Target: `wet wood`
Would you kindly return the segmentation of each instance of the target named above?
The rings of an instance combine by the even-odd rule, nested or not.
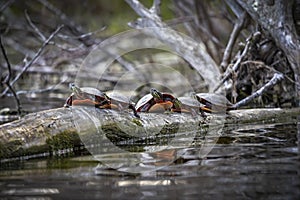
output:
[[[73,148],[81,145],[80,134],[87,134],[95,132],[95,130],[100,129],[113,140],[144,137],[157,137],[162,134],[174,134],[179,132],[192,131],[198,129],[205,133],[207,126],[213,124],[238,124],[262,122],[266,123],[285,122],[295,121],[300,113],[300,108],[286,109],[250,109],[230,111],[227,115],[209,115],[205,121],[201,116],[194,117],[188,114],[171,113],[167,114],[141,113],[141,119],[137,119],[130,112],[120,112],[108,110],[101,110],[90,107],[78,107],[69,108],[60,108],[32,113],[27,115],[21,119],[0,126],[0,158],[6,158],[57,151],[63,149]]]
[[[293,20],[293,11],[294,1],[279,0],[275,1],[269,1],[269,4],[267,1],[247,0],[236,0],[259,25],[260,25],[272,36],[278,47],[280,47],[285,54],[294,73],[294,78],[296,83],[299,83],[300,79],[300,43],[299,38],[297,34],[296,27]],[[297,105],[300,106],[300,85],[295,83],[295,88],[297,100]]]

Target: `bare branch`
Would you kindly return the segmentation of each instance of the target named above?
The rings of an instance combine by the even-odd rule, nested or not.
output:
[[[243,17],[245,11],[244,10],[235,0],[225,0],[225,2],[230,8],[233,12],[237,18],[239,18]]]
[[[167,26],[156,14],[152,13],[146,8],[137,0],[126,0],[127,3],[133,8],[135,12],[141,16],[133,25],[133,23],[129,24],[134,28],[143,29],[144,33],[152,36],[158,39],[167,45],[174,50],[186,60],[190,63],[193,68],[197,70],[206,81],[211,91],[215,87],[215,80],[219,80],[221,75],[219,69],[216,64],[213,60],[208,54],[205,50],[203,42],[196,42],[190,38],[185,37]],[[151,31],[144,29],[142,28],[147,28],[151,27]]]
[[[153,5],[150,9],[150,12],[152,12],[159,16],[161,15],[160,7],[161,3],[161,0],[153,0]]]
[[[255,92],[249,96],[244,99],[233,105],[233,108],[238,108],[242,106],[247,104],[255,98],[259,97],[260,96],[267,90],[275,85],[284,78],[283,74],[279,73],[275,73],[270,81],[265,84],[265,85]]]
[[[25,56],[26,57],[33,58],[35,54],[35,52],[30,49],[26,47],[22,46],[23,45],[19,43],[10,38],[6,38],[5,43],[15,50],[15,51],[19,52]]]
[[[85,32],[82,26],[76,24],[76,22],[71,19],[65,14],[60,10],[48,1],[46,0],[37,0],[43,5],[50,11],[60,18],[63,23],[73,31],[73,33],[77,34],[81,34]],[[79,38],[79,40],[83,42],[86,46],[89,46],[95,42],[92,39],[90,42],[89,37],[85,37],[83,38]]]
[[[0,8],[0,13],[1,13],[15,1],[16,0],[8,0],[8,1],[2,4]]]
[[[27,91],[24,90],[16,92],[18,95],[23,94],[31,94],[44,93],[53,92],[55,89],[56,88],[60,85],[66,82],[67,78],[65,78],[58,83],[54,85],[48,87],[44,89],[40,89]]]
[[[277,45],[285,54],[294,73],[294,78],[296,82],[300,82],[300,42],[297,34],[295,25],[292,14],[293,1],[280,0],[272,1],[272,4],[270,4],[265,1],[243,0],[236,0],[237,3],[248,12],[248,13],[253,19],[255,21],[270,33]],[[295,89],[296,93],[295,98],[297,106],[300,106],[300,86],[295,84]]]
[[[251,35],[248,39],[247,37],[247,42],[241,55],[240,55],[235,63],[232,68],[227,68],[227,69],[222,79],[215,89],[214,88],[214,92],[218,90],[228,79],[231,75],[232,73],[237,71],[240,65],[240,64],[248,52],[249,49],[251,44],[252,44],[253,40],[256,40],[256,37],[261,34],[259,32],[255,32],[257,33],[251,34]]]
[[[222,61],[220,65],[223,70],[224,70],[227,68],[229,61],[231,57],[232,50],[238,36],[244,26],[246,18],[247,18],[247,14],[244,12],[241,18],[238,18],[238,19],[234,26],[233,30],[231,34],[225,50],[224,53]]]
[[[11,76],[12,72],[10,63],[7,56],[5,49],[2,43],[2,38],[0,35],[0,45],[3,56],[7,64],[8,72],[8,74],[3,82],[3,83],[7,85],[8,88],[12,93],[16,101],[17,106],[18,114],[21,115],[21,106],[20,101],[18,96],[14,90],[11,84],[10,83]]]
[[[16,81],[18,81],[21,76],[22,76],[24,72],[26,72],[29,67],[40,57],[40,55],[44,49],[49,43],[53,38],[63,27],[63,25],[61,25],[53,32],[43,44],[32,59],[27,63],[26,64],[23,69],[14,79],[14,80],[10,83],[12,87]],[[0,96],[4,96],[7,93],[8,89],[7,87],[2,93]]]
[[[25,15],[26,19],[29,24],[37,34],[38,34],[42,41],[45,41],[46,39],[46,38],[35,25],[34,25],[29,16],[27,10],[25,10]]]

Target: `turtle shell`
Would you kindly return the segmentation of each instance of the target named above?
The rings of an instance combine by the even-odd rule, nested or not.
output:
[[[123,106],[124,104],[124,106],[128,106],[130,104],[134,104],[130,99],[130,98],[126,96],[119,93],[112,92],[114,93],[109,93],[108,96],[110,99],[112,103],[119,104]]]
[[[95,88],[89,87],[83,87],[81,88],[77,87],[73,82],[72,84],[71,82],[70,87],[73,91],[73,92],[66,101],[65,106],[65,107],[72,106],[75,101],[77,105],[82,105],[97,106],[95,107],[100,106],[108,104],[110,104],[110,101],[107,95],[99,90]]]
[[[136,105],[136,108],[137,112],[158,112],[171,111],[174,107],[174,101],[175,99],[173,95],[166,93],[162,93],[155,89],[156,88],[151,88],[150,91],[150,93],[146,95],[139,100]]]
[[[175,98],[174,96],[168,93],[162,93],[163,99],[163,101],[169,101],[173,102]]]
[[[81,90],[80,96],[83,96],[80,98],[85,98],[94,99],[96,101],[100,101],[107,100],[108,98],[108,96],[103,92],[102,92],[99,90],[95,88],[89,87],[84,87],[80,88]]]
[[[230,102],[228,100],[225,96],[219,94],[211,93],[196,93],[195,96],[199,102],[203,104],[208,108],[214,111],[222,110],[226,110],[230,109],[233,104]]]
[[[191,97],[179,97],[178,99],[181,103],[181,109],[180,107],[181,112],[188,112],[194,115],[198,114],[200,112],[203,117],[206,117],[206,114],[205,116],[204,111],[207,112],[211,112],[207,109],[206,109],[204,105],[202,104],[197,100]]]
[[[201,105],[201,103],[195,99],[190,97],[179,97],[178,99],[181,103],[181,107],[185,108],[188,107],[195,108],[199,108]]]
[[[127,109],[131,109],[136,117],[140,118],[140,117],[137,113],[136,109],[133,102],[132,102],[128,96],[122,95],[123,94],[112,92],[114,93],[109,93],[110,103],[111,101],[110,108],[112,109],[116,109],[114,108],[121,110]]]
[[[153,96],[150,94],[148,94],[144,96],[136,103],[135,108],[137,111],[138,112],[147,112],[155,103],[156,105],[156,103]]]

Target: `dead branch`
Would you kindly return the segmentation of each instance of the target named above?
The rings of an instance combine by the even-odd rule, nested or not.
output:
[[[250,47],[253,42],[254,41],[261,35],[259,34],[261,33],[257,32],[253,34],[252,34],[247,38],[247,42],[241,55],[239,55],[237,60],[232,67],[233,68],[227,68],[226,72],[224,74],[222,79],[218,85],[214,88],[214,92],[215,92],[229,79],[232,74],[232,73],[237,71],[239,69],[240,65],[240,64],[243,60],[247,54]]]
[[[21,115],[21,105],[20,100],[18,96],[10,83],[10,81],[12,73],[11,66],[9,61],[4,47],[2,41],[2,36],[0,36],[0,45],[2,53],[3,56],[6,62],[8,70],[8,74],[3,82],[8,88],[12,93],[16,101],[17,106],[18,114]]]
[[[283,74],[279,73],[275,73],[270,81],[268,81],[265,85],[255,92],[251,94],[251,95],[244,99],[240,101],[233,105],[233,108],[238,108],[242,106],[246,105],[251,101],[256,98],[260,96],[267,90],[270,88],[271,88],[284,78]]]
[[[150,11],[154,13],[158,16],[162,15],[161,14],[160,8],[161,2],[161,0],[153,0],[153,4],[151,8],[150,7]]]
[[[7,1],[1,5],[0,9],[0,13],[1,13],[15,1],[16,0],[9,0]]]
[[[43,5],[50,11],[60,18],[64,25],[68,27],[76,34],[80,34],[84,33],[84,29],[74,21],[71,19],[59,9],[49,2],[50,1],[44,0],[37,0]],[[79,40],[83,42],[86,46],[89,46],[93,44],[94,42],[92,39],[90,42],[89,38],[90,39],[89,37],[84,37],[86,38],[79,38]]]
[[[300,83],[300,42],[298,38],[296,28],[294,23],[292,13],[293,1],[280,0],[270,1],[273,3],[267,3],[266,1],[244,0],[236,0],[241,7],[246,10],[251,17],[256,22],[261,26],[272,36],[278,47],[282,49],[285,54],[294,73],[294,78],[296,83]],[[297,106],[300,106],[300,86],[296,84],[295,86],[296,96],[295,94]]]
[[[46,38],[41,32],[34,24],[31,20],[28,14],[27,10],[25,10],[25,16],[27,21],[32,28],[37,34],[43,42],[47,39]]]
[[[223,70],[225,71],[230,61],[231,56],[233,47],[240,33],[244,26],[245,22],[247,19],[248,15],[244,12],[241,18],[238,18],[237,22],[235,24],[231,34],[225,50],[224,53],[222,61],[220,65]]]
[[[145,34],[150,35],[158,39],[169,46],[190,63],[192,67],[198,71],[205,79],[208,85],[210,90],[214,88],[214,80],[219,80],[220,76],[220,72],[216,64],[213,60],[207,53],[204,49],[204,44],[200,42],[197,43],[189,38],[184,37],[177,32],[167,26],[167,24],[162,21],[159,16],[145,8],[139,1],[125,0],[140,17],[135,23],[128,24],[134,28],[140,29],[145,31]],[[147,31],[143,28],[150,28],[152,27],[151,31]]]
[[[27,63],[26,64],[22,70],[13,80],[10,84],[11,84],[12,87],[19,79],[23,74],[25,72],[26,72],[29,67],[39,58],[41,54],[44,49],[54,37],[63,27],[63,25],[62,25],[58,27],[48,38],[42,45],[36,53],[34,57]],[[2,93],[0,96],[1,97],[5,95],[7,93],[8,89],[7,87]]]

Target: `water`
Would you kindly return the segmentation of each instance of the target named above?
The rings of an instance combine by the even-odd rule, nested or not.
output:
[[[285,124],[255,124],[227,129],[209,154],[204,158],[199,158],[199,146],[171,149],[160,157],[160,162],[166,161],[179,152],[181,156],[176,159],[172,164],[157,171],[138,175],[127,174],[105,168],[88,156],[62,156],[54,158],[35,159],[8,163],[1,163],[0,184],[0,199],[18,199],[22,198],[35,199],[300,199],[300,171],[299,152],[296,123],[287,123]],[[146,162],[154,163],[152,155],[144,158]],[[112,155],[112,159],[119,155]]]

